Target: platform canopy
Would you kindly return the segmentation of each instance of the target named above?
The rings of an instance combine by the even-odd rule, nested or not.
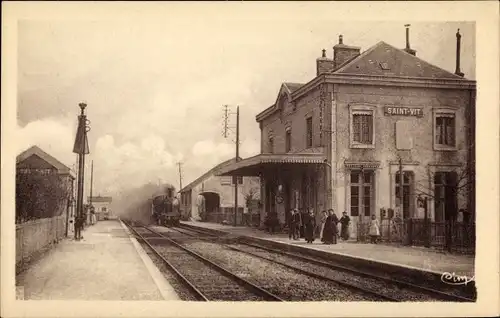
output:
[[[280,168],[293,167],[299,165],[313,165],[324,164],[326,161],[326,156],[322,153],[309,153],[305,154],[260,154],[253,157],[247,158],[220,168],[215,175],[222,176],[260,176],[263,171],[271,168]]]

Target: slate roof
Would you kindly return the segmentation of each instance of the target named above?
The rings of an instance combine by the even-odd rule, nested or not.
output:
[[[239,171],[246,169],[253,169],[255,175],[255,170],[260,168],[262,165],[271,164],[322,164],[327,157],[322,153],[312,153],[278,154],[274,154],[264,153],[230,164],[223,166],[218,170],[216,175],[223,176],[231,175]],[[244,174],[248,176],[253,174]]]
[[[182,192],[189,190],[192,188],[202,180],[213,174],[216,175],[217,171],[221,168],[225,166],[236,162],[235,157],[231,159],[227,160],[217,165],[190,183],[179,191],[179,193]],[[242,160],[241,156],[239,160]]]
[[[35,155],[39,157],[43,160],[57,169],[58,173],[63,174],[71,174],[70,168],[65,165],[55,158],[47,153],[37,146],[35,145],[26,150],[19,154],[16,158],[16,163],[22,162],[32,156]]]
[[[297,83],[283,83],[290,91],[290,93],[292,93],[297,90],[305,84]]]
[[[332,73],[335,74],[345,74],[387,76],[414,77],[444,79],[464,79],[457,75],[433,65],[415,56],[381,41],[364,52],[355,58],[349,61]],[[386,63],[386,67],[382,68],[381,64]]]

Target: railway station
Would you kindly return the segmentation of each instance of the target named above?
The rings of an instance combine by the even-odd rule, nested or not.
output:
[[[20,128],[26,141],[17,153],[15,180],[15,285],[16,300],[149,301],[147,308],[179,302],[196,302],[192,307],[205,309],[209,302],[332,302],[452,303],[457,308],[478,303],[476,245],[476,126],[475,38],[476,26],[466,23],[401,25],[395,22],[369,24],[377,32],[346,23],[314,35],[292,31],[296,43],[285,43],[282,31],[263,42],[247,40],[246,36],[222,35],[205,52],[211,60],[193,53],[190,37],[177,46],[163,43],[139,27],[103,29],[99,34],[122,40],[119,47],[103,38],[101,50],[93,52],[103,83],[92,78],[77,78],[90,101],[74,102],[65,116],[73,122],[56,125],[49,113],[80,93],[70,82],[62,97],[42,84],[33,91],[46,90],[57,107],[18,111],[27,124]],[[19,32],[41,32],[54,42],[61,26],[40,30],[32,25]],[[262,43],[275,45],[279,56],[269,54],[270,64],[264,64]],[[19,48],[39,59],[37,42],[26,41]],[[54,45],[53,51],[77,56],[75,47]],[[127,45],[146,52],[140,63]],[[41,73],[27,62],[22,76]],[[82,27],[80,36],[93,44],[92,33]],[[147,35],[156,40],[138,45]],[[22,103],[33,103],[33,97],[22,97]],[[54,128],[54,133],[44,125],[45,120]],[[244,30],[259,27],[245,24]],[[60,69],[61,77],[71,77]],[[422,35],[436,32],[429,39]]]

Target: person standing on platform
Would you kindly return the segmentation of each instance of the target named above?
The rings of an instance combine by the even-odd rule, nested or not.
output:
[[[300,237],[300,229],[302,222],[301,214],[299,213],[297,209],[294,209],[293,224],[293,238],[294,240],[298,240]]]
[[[345,241],[347,241],[349,238],[349,233],[348,231],[349,227],[350,219],[347,215],[347,211],[346,213],[344,210],[343,215],[339,221],[341,224],[341,238]]]
[[[316,221],[315,236],[315,238],[321,239],[322,233],[322,226],[325,219],[326,221],[326,216],[324,216],[326,213],[326,211],[322,211],[317,213],[315,221]]]
[[[323,232],[323,243],[326,244],[336,244],[337,242],[337,221],[338,221],[336,216],[334,213],[333,209],[329,209],[328,212],[328,216],[326,219]]]
[[[95,208],[92,205],[90,209],[91,220],[91,224],[94,225],[96,222]]]
[[[377,244],[377,240],[380,234],[380,225],[378,220],[377,220],[375,215],[372,215],[369,231],[369,234],[371,239],[371,243]]]
[[[295,238],[295,221],[294,223],[295,218],[295,214],[293,209],[290,211],[290,215],[288,221],[289,234],[289,238],[290,240]]]
[[[304,236],[307,243],[312,243],[315,239],[314,235],[314,231],[316,227],[316,221],[313,209],[310,209],[309,214],[305,215],[304,220]]]

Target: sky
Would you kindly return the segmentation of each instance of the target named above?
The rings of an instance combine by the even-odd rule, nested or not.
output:
[[[85,161],[89,174],[90,160],[94,160],[94,194],[114,195],[149,182],[170,182],[178,188],[179,178],[178,162],[182,162],[183,187],[217,164],[235,156],[234,132],[227,138],[222,137],[223,105],[229,105],[232,112],[240,105],[240,156],[247,157],[260,153],[260,130],[254,116],[274,103],[282,82],[306,83],[315,77],[316,58],[320,56],[324,48],[331,59],[339,34],[343,34],[344,44],[358,46],[364,51],[381,40],[403,49],[405,45],[405,23],[410,23],[410,42],[418,57],[451,72],[455,71],[456,32],[459,27],[462,35],[461,69],[467,79],[475,79],[475,25],[471,23],[450,22],[446,23],[400,22],[343,22],[321,19],[306,15],[292,19],[285,15],[205,15],[194,20],[165,11],[163,19],[137,20],[25,20],[18,23],[17,143],[18,153],[35,144],[70,167],[76,165],[76,156],[72,151],[80,102],[85,101],[88,105],[86,112],[92,126],[89,135],[90,154]],[[235,116],[231,114],[229,125],[235,127]]]

